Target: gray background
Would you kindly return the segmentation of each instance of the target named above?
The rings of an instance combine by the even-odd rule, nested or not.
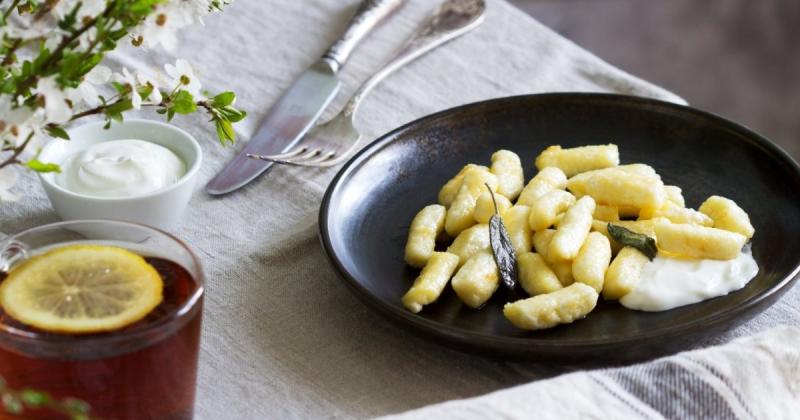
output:
[[[694,106],[720,114],[750,127],[777,142],[796,159],[800,159],[800,41],[800,2],[793,0],[660,0],[511,0],[519,7],[543,23],[614,65],[681,95]]]

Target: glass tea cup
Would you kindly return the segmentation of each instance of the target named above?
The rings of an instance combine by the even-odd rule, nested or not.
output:
[[[55,248],[79,244],[104,245],[124,248],[141,256],[158,271],[164,283],[163,301],[141,321],[113,332],[77,335],[45,332],[18,322],[0,309],[0,419],[70,419],[189,419],[193,417],[204,289],[203,271],[199,259],[183,242],[168,234],[146,226],[124,222],[98,221],[64,222],[37,227],[0,240],[0,285],[10,271],[29,258]]]

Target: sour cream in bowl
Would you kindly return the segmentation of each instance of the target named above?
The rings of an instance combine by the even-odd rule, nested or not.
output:
[[[39,177],[56,212],[65,220],[94,219],[111,219],[137,222],[168,230],[177,225],[194,189],[194,182],[202,161],[202,151],[196,140],[183,130],[167,124],[145,120],[127,120],[105,129],[102,121],[87,124],[71,129],[69,141],[54,139],[43,148],[39,160],[60,164],[61,172],[43,174]]]
[[[56,184],[70,191],[81,194],[99,197],[132,197],[157,191],[177,182],[186,173],[186,166],[179,156],[166,147],[147,141],[135,139],[123,139],[97,143],[68,157],[63,163],[61,172],[54,177]]]

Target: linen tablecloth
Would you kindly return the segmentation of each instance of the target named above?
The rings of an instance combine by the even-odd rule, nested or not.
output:
[[[646,363],[623,368],[576,372],[466,400],[447,402],[389,417],[385,420],[446,419],[483,419],[490,418],[523,419],[531,418],[542,419],[628,418],[659,419],[796,419],[800,398],[800,328],[781,327],[750,337],[740,338],[726,345],[688,352]]]
[[[351,294],[328,265],[317,240],[317,216],[320,199],[335,170],[322,171],[280,167],[243,190],[222,198],[210,198],[201,188],[241,147],[220,148],[204,115],[174,120],[203,143],[205,161],[192,202],[176,234],[190,243],[203,259],[208,281],[196,412],[199,419],[228,419],[362,417],[395,413],[437,402],[474,396],[570,371],[569,367],[552,364],[504,362],[449,350],[411,334],[378,317]],[[488,0],[488,17],[480,28],[399,71],[379,86],[363,105],[357,125],[369,140],[417,117],[457,105],[500,96],[557,91],[619,92],[681,102],[679,97],[618,70],[546,28],[502,0]],[[221,15],[209,17],[203,29],[185,34],[176,55],[194,62],[206,88],[214,93],[227,88],[238,92],[238,105],[250,115],[237,129],[244,143],[272,104],[287,87],[337,37],[355,8],[356,0],[238,0]],[[372,74],[427,16],[437,1],[411,0],[398,14],[367,38],[341,72],[343,89],[326,116],[335,113],[362,80]],[[18,190],[27,192],[18,202],[0,205],[0,231],[11,233],[58,220],[34,177],[26,176]],[[796,289],[753,321],[705,344],[714,344],[781,324],[798,325],[800,296]],[[155,50],[148,56],[127,49],[109,56],[111,64],[137,69],[173,61],[175,57]]]

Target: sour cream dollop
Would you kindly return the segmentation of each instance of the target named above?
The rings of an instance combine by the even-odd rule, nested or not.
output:
[[[627,308],[645,311],[662,311],[702,301],[727,294],[742,288],[758,273],[758,266],[754,259],[748,246],[734,259],[725,261],[705,259],[682,259],[659,256],[644,266],[639,283],[632,291],[621,299],[620,303]]]
[[[167,148],[147,141],[132,139],[126,139],[97,143],[67,158],[62,165],[62,172],[55,177],[55,183],[72,192],[99,197],[130,197],[150,193],[176,183],[186,172],[185,163],[173,152]]]

